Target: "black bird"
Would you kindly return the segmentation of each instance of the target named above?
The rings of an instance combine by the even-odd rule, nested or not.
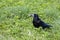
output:
[[[33,18],[33,23],[34,27],[39,28],[41,26],[44,30],[46,28],[50,28],[51,25],[49,25],[42,21],[37,14],[31,14],[30,16],[34,17]]]

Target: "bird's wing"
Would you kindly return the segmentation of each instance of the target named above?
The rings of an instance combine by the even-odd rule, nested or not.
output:
[[[39,21],[38,19],[37,23],[41,22]]]

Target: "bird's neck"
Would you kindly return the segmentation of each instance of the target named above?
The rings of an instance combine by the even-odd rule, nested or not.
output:
[[[34,17],[33,20],[40,20],[39,17]]]

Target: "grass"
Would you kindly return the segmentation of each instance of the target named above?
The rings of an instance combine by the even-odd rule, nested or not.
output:
[[[60,0],[0,0],[0,40],[60,40]],[[48,29],[44,30],[41,28],[34,28],[33,24],[32,23],[32,18],[27,15],[32,13],[37,13],[41,19],[47,23],[48,23],[53,26],[51,29]]]

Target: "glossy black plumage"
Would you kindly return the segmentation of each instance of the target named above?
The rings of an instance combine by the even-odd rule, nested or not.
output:
[[[50,28],[50,25],[47,24],[41,20],[37,14],[33,14],[30,16],[33,16],[33,23],[34,27],[39,28],[41,26],[44,30],[46,28]]]

